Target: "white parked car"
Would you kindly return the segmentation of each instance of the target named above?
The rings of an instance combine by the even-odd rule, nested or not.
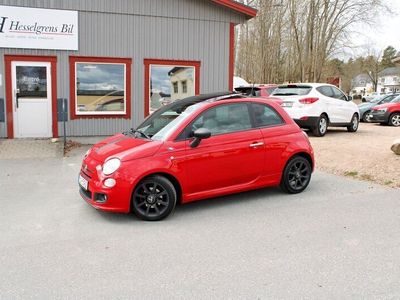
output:
[[[358,128],[360,116],[358,106],[352,102],[352,98],[333,85],[321,83],[301,83],[295,84],[280,85],[271,95],[283,99],[283,101],[281,105],[300,127],[312,130],[313,134],[317,136],[325,136],[328,126],[337,127],[347,127],[348,132],[356,132]]]

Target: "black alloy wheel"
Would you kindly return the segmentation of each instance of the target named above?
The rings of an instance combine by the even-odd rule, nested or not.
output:
[[[355,132],[357,131],[359,126],[359,121],[358,116],[359,115],[355,114],[352,116],[352,120],[349,126],[347,126],[348,133],[349,132]]]
[[[287,164],[284,170],[280,186],[285,192],[293,194],[299,193],[303,191],[308,185],[311,179],[312,169],[310,164],[308,160],[301,156],[296,156],[292,158]]]
[[[156,175],[147,178],[141,181],[136,187],[132,197],[132,210],[136,216],[143,220],[150,221],[156,221],[161,220],[168,216],[175,208],[177,197],[176,191],[174,185],[165,177]]]

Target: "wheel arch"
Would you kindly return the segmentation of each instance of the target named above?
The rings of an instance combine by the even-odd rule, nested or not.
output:
[[[286,162],[285,167],[286,169],[286,165],[290,162],[289,161],[296,156],[300,156],[306,159],[310,164],[312,171],[314,171],[315,165],[314,167],[314,162],[310,154],[304,151],[301,151],[299,152],[294,153],[290,156],[289,156]]]
[[[132,210],[132,201],[133,195],[137,186],[144,180],[150,177],[155,176],[160,176],[164,177],[170,181],[173,185],[176,191],[177,197],[177,203],[181,203],[182,197],[182,189],[181,184],[177,178],[173,175],[169,173],[160,171],[161,172],[156,172],[144,175],[144,176],[139,179],[133,187],[131,192],[130,211]]]

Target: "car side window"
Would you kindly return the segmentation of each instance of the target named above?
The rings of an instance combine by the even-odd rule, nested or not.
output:
[[[329,86],[321,86],[316,88],[318,92],[319,92],[323,95],[327,97],[335,98],[334,97],[334,93],[331,87]]]
[[[253,113],[254,122],[256,127],[261,127],[274,126],[284,124],[284,121],[278,113],[272,108],[267,105],[261,104],[252,103],[251,105]]]
[[[333,97],[337,99],[344,100],[346,101],[347,99],[346,95],[337,88],[333,87],[330,88],[334,91],[333,92],[334,96]]]
[[[206,128],[210,130],[212,135],[224,134],[233,132],[240,131],[252,128],[252,126],[247,103],[236,103],[234,104],[220,105],[209,109],[201,114],[191,125],[190,132],[194,132],[197,128]]]

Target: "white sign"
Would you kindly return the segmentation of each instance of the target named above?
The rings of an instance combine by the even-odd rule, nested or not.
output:
[[[78,12],[75,11],[31,8],[8,6],[0,6],[0,48],[17,48],[42,49],[78,50]]]

